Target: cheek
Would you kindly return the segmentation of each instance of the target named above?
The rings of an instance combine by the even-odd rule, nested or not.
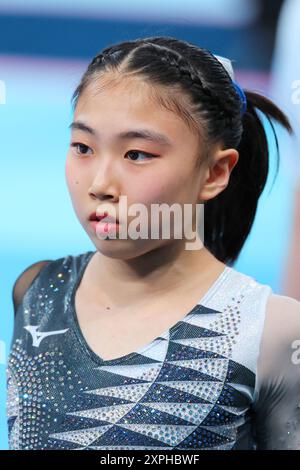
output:
[[[72,163],[71,165],[69,157],[67,157],[65,165],[65,177],[67,184],[70,190],[70,184],[73,179],[73,174]]]
[[[82,173],[80,173],[78,166],[73,164],[69,157],[66,159],[65,170],[65,176],[66,182],[70,192],[72,193],[79,190],[80,186],[82,186]]]
[[[159,204],[164,202],[171,204],[175,202],[184,202],[189,199],[188,194],[190,187],[190,180],[182,174],[172,174],[169,170],[166,174],[162,173],[156,175],[144,182],[140,180],[132,187],[131,200],[137,200],[142,202],[147,205],[153,203]]]
[[[142,203],[146,205],[153,203],[158,203],[159,201],[166,200],[168,193],[168,188],[164,181],[156,176],[155,178],[150,178],[144,182],[140,180],[133,185],[129,186],[127,192],[128,199],[132,201],[137,201]]]

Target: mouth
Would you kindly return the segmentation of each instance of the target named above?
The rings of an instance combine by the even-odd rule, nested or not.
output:
[[[90,221],[94,221],[98,222],[102,220],[103,219],[105,219],[104,222],[115,224],[119,224],[119,220],[115,218],[108,215],[108,213],[96,214],[98,213],[94,212],[90,215],[89,219]]]

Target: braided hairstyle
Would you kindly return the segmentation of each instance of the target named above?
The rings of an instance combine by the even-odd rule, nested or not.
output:
[[[80,96],[91,81],[108,71],[116,71],[121,76],[138,76],[151,85],[159,85],[170,91],[170,98],[166,99],[157,93],[160,103],[169,109],[175,110],[186,123],[198,132],[205,150],[197,162],[200,167],[205,155],[209,156],[210,145],[221,142],[224,148],[235,148],[239,153],[239,159],[232,171],[227,187],[215,197],[205,202],[204,244],[216,258],[227,264],[233,264],[240,252],[253,225],[259,198],[265,186],[269,170],[269,150],[266,132],[257,111],[262,112],[269,122],[274,134],[277,151],[277,173],[278,171],[278,141],[271,118],[278,122],[291,133],[292,131],[289,121],[282,111],[271,101],[262,95],[245,90],[247,101],[247,111],[241,114],[242,102],[229,74],[220,61],[208,50],[175,38],[162,36],[156,36],[116,44],[102,50],[92,60],[72,96],[72,102],[74,110]],[[183,96],[188,97],[188,102],[181,101]]]

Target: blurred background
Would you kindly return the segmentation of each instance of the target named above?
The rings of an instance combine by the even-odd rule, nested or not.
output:
[[[1,188],[0,277],[1,281],[0,312],[0,449],[8,449],[5,413],[5,371],[13,327],[12,286],[19,274],[34,262],[94,250],[94,246],[80,225],[72,208],[64,177],[65,158],[69,141],[68,127],[72,118],[70,98],[90,60],[103,48],[116,42],[156,35],[164,35],[186,40],[233,60],[237,81],[245,88],[260,92],[272,98],[291,116],[296,108],[291,106],[292,81],[300,78],[296,69],[300,40],[296,36],[300,18],[299,0],[184,0],[157,1],[119,0],[48,0],[0,0],[0,82]],[[275,143],[270,130],[270,126],[266,124],[272,150],[270,175],[267,186],[261,198],[254,226],[235,268],[272,287],[276,293],[286,293],[294,280],[294,292],[297,296],[298,281],[295,263],[297,256],[296,241],[297,191],[300,172],[295,142],[283,130],[278,129],[281,157],[279,173],[274,181],[276,156]],[[295,48],[296,54],[289,53],[292,43]],[[290,43],[285,44],[288,31]],[[298,15],[293,11],[298,3]]]

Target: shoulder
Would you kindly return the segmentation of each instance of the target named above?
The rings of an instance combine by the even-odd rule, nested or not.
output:
[[[68,255],[52,260],[43,260],[34,263],[25,269],[18,277],[13,285],[12,294],[15,315],[25,295],[34,283],[39,282],[41,287],[43,287],[43,283],[50,279],[54,279],[58,276],[66,275],[68,279],[75,279],[80,269],[94,252],[90,251],[75,255]]]
[[[21,272],[21,273],[17,278],[13,286],[12,294],[14,309],[15,314],[26,292],[29,288],[43,267],[48,264],[52,262],[52,260],[43,260],[34,263]]]
[[[257,370],[254,405],[255,415],[255,431],[259,449],[300,449],[300,421],[299,416],[300,406],[300,302],[293,298],[281,295],[271,294],[266,305],[265,325],[261,344]]]
[[[282,295],[278,295],[273,293],[269,297],[266,306],[266,310],[265,329],[264,334],[266,339],[273,339],[273,341],[268,341],[265,343],[274,348],[278,348],[280,344],[288,343],[296,339],[300,339],[300,302],[294,298]]]
[[[299,312],[300,306],[300,302],[294,298],[288,296],[280,295],[273,293],[269,297],[268,301],[267,306],[268,311],[272,311],[278,313],[283,311],[284,308],[293,313],[298,312]]]
[[[259,367],[261,377],[270,378],[280,377],[284,382],[284,376],[289,377],[289,381],[293,377],[299,380],[300,348],[300,302],[293,298],[272,293],[269,297],[266,305],[265,320],[260,350]],[[299,359],[297,361],[297,350]]]
[[[256,318],[259,323],[263,321],[266,309],[267,302],[273,294],[273,291],[270,285],[259,282],[255,277],[240,271],[230,266],[228,270],[227,282],[224,286],[229,298],[239,298],[240,307],[246,316],[251,315],[252,322]]]

